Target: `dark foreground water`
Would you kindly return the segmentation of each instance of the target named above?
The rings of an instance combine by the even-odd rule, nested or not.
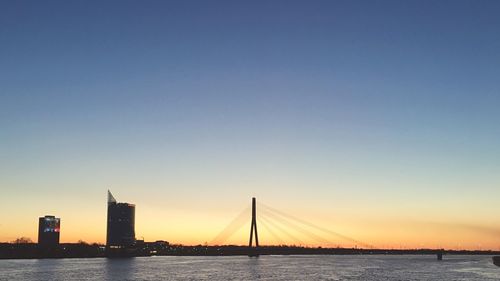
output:
[[[437,262],[435,256],[262,256],[258,258],[238,257],[153,257],[122,259],[106,259],[102,258],[88,259],[0,260],[0,280],[18,280],[22,281],[41,280],[208,280],[212,281],[237,280],[359,280],[365,281],[376,280],[426,280],[455,281],[460,280],[477,281],[500,280],[500,268],[493,265],[491,261],[491,256],[445,256],[443,262]]]

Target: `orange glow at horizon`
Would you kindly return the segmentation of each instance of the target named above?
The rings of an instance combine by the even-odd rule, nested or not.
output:
[[[308,213],[307,216],[315,219],[312,224],[321,226],[370,245],[376,248],[401,249],[435,248],[481,250],[498,250],[500,246],[498,241],[499,227],[470,226],[458,224],[444,224],[388,219],[389,220],[362,219],[358,217],[336,217],[335,222],[326,220],[320,214]],[[143,207],[136,215],[136,238],[148,241],[164,240],[174,244],[197,245],[212,244],[213,240],[229,223],[235,217],[228,214],[218,214],[191,212],[183,210],[165,210]],[[284,232],[286,225],[271,226],[268,221],[258,218],[259,241],[261,245],[286,245],[334,247],[367,247],[334,235],[329,235],[317,230],[302,226],[302,230],[293,230],[289,228]],[[91,243],[105,243],[106,228],[104,219],[94,223],[90,216],[86,218],[82,216],[73,218],[63,216],[61,222],[61,243],[73,243],[81,240]],[[23,226],[15,227],[1,233],[0,240],[7,242],[22,236],[30,237],[35,243],[37,236],[37,226],[34,218],[30,227]],[[222,244],[247,245],[250,227],[250,217],[248,217],[237,230],[224,240]]]

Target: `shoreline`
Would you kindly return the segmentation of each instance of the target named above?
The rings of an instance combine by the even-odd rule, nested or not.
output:
[[[148,242],[129,249],[121,249],[121,251],[108,251],[104,245],[79,243],[75,244],[71,243],[60,244],[57,248],[48,250],[39,248],[37,244],[32,243],[28,244],[22,244],[0,243],[0,260],[15,259],[53,259],[76,258],[122,258],[141,257],[164,256],[225,256],[272,255],[279,255],[283,256],[298,255],[304,256],[311,255],[336,255],[340,256],[345,255],[433,255],[437,256],[442,255],[488,255],[495,256],[500,255],[500,251],[490,250],[459,250],[437,249],[371,249],[349,248],[327,248],[315,247],[317,248],[294,246],[261,246],[256,249],[245,246],[226,245],[224,246],[205,246],[199,245],[195,246],[173,245],[163,242]]]

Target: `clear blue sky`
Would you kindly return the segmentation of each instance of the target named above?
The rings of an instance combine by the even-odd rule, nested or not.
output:
[[[20,221],[50,212],[80,219],[67,200],[78,197],[77,207],[98,206],[97,214],[103,213],[107,187],[113,190],[118,200],[133,201],[156,210],[211,210],[232,213],[253,195],[281,207],[293,205],[334,214],[359,212],[359,216],[375,212],[380,219],[401,212],[416,219],[429,220],[429,214],[443,214],[442,220],[456,220],[466,224],[481,216],[489,226],[500,210],[495,204],[500,195],[500,1],[105,1],[1,1],[0,6],[0,181],[2,213],[14,212],[21,203],[30,202]],[[475,207],[470,217],[456,214],[466,204]],[[23,222],[28,230],[33,222]],[[372,202],[383,202],[381,209]]]

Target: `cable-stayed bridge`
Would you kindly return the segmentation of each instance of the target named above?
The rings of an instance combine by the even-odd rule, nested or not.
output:
[[[210,243],[212,245],[222,245],[245,226],[250,226],[249,241],[249,255],[258,255],[259,239],[259,230],[265,230],[265,233],[271,237],[275,244],[282,245],[310,245],[312,240],[316,244],[328,246],[337,246],[341,244],[345,244],[360,248],[373,249],[373,246],[349,236],[312,223],[304,219],[293,216],[262,203],[257,203],[255,198],[252,198],[252,204],[239,213]],[[265,239],[268,241],[272,239]]]

